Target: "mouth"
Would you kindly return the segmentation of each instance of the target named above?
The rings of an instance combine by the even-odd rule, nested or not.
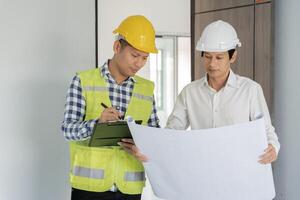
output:
[[[217,72],[219,70],[217,69],[210,69],[207,71],[213,72]]]

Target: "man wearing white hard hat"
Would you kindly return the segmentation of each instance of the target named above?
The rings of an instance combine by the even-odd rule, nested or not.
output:
[[[251,121],[264,115],[266,132],[269,145],[264,154],[259,157],[259,162],[263,164],[271,163],[276,160],[280,145],[274,127],[272,126],[268,109],[261,86],[251,79],[237,75],[232,70],[230,66],[234,63],[237,57],[237,47],[241,47],[241,43],[238,38],[235,29],[229,23],[219,20],[206,26],[196,46],[196,50],[200,51],[203,58],[206,72],[205,76],[199,80],[194,81],[186,86],[179,95],[173,110],[167,121],[167,128],[178,129],[184,130],[190,126],[193,129],[202,129],[219,127]]]

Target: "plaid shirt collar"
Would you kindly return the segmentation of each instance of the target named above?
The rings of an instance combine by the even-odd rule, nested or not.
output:
[[[104,77],[113,82],[116,82],[112,76],[108,68],[109,59],[108,61],[104,63],[100,69],[102,77]],[[126,83],[130,82],[135,83],[137,82],[135,78],[130,76],[129,78],[128,76],[128,78],[124,80],[122,84],[125,83]]]

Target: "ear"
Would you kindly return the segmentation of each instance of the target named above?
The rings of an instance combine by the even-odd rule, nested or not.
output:
[[[229,62],[230,62],[230,64],[234,63],[236,61],[237,57],[237,50],[235,50],[232,57]]]
[[[116,54],[120,53],[121,49],[121,44],[119,40],[117,40],[114,42],[113,49],[114,53]]]

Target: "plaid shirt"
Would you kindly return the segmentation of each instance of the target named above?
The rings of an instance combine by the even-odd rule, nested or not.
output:
[[[87,139],[91,136],[93,128],[98,119],[84,121],[85,117],[85,111],[86,103],[85,99],[82,94],[82,90],[80,78],[77,74],[72,80],[69,88],[67,94],[64,116],[61,129],[62,129],[64,135],[67,140],[83,140]],[[130,100],[135,81],[134,77],[130,77],[124,81],[119,85],[115,81],[111,75],[108,69],[108,64],[106,63],[100,68],[101,74],[104,78],[108,86],[109,92],[109,96],[112,106],[115,107],[123,116],[126,112],[126,110]],[[159,127],[159,121],[155,104],[155,102],[153,99],[153,104],[152,111],[151,115],[148,121],[148,126]],[[100,118],[100,112],[99,115]]]

